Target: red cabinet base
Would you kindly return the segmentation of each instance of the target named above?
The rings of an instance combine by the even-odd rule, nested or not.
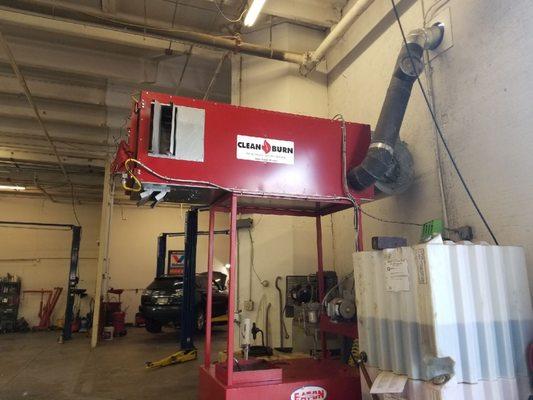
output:
[[[281,381],[273,381],[267,369],[264,381],[258,376],[257,371],[250,371],[255,373],[253,382],[241,383],[236,383],[230,387],[226,386],[221,380],[217,379],[215,365],[211,365],[207,370],[203,365],[200,369],[199,400],[206,400],[330,400],[361,399],[360,379],[357,369],[344,364],[337,360],[325,359],[320,360],[308,359],[295,359],[293,360],[282,360],[272,363],[275,367],[281,369]],[[241,371],[240,374],[247,374],[249,371]],[[239,372],[235,369],[234,376]]]

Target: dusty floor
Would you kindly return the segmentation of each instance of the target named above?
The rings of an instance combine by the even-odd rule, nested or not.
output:
[[[111,342],[104,342],[94,350],[90,350],[88,337],[83,334],[75,334],[73,340],[63,345],[57,343],[58,332],[47,332],[0,335],[0,400],[37,399],[63,400],[68,399],[103,400],[167,399],[180,400],[196,399],[198,376],[198,367],[203,357],[203,337],[198,340],[196,344],[200,351],[199,359],[185,364],[171,366],[157,370],[145,370],[144,365],[145,361],[158,359],[170,354],[178,349],[176,333],[171,330],[158,335],[150,334],[142,328],[130,328],[126,337],[118,338]],[[220,327],[214,331],[214,349],[217,351],[225,347],[225,331]]]

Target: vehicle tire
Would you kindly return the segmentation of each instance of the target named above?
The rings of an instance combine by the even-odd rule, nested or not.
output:
[[[158,321],[151,319],[146,319],[146,330],[151,333],[160,333],[162,330],[162,324]]]
[[[206,318],[205,311],[201,309],[197,311],[196,316],[195,324],[195,328],[197,332],[203,332],[205,329],[206,322]]]

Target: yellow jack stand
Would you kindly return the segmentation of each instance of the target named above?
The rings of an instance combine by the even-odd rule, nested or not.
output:
[[[211,319],[212,323],[228,322],[228,315],[221,315],[223,316],[215,317]]]
[[[174,364],[184,363],[189,361],[196,360],[198,355],[197,349],[193,349],[189,350],[181,350],[162,359],[157,361],[151,362],[145,362],[145,368],[150,369],[154,369],[163,367]]]

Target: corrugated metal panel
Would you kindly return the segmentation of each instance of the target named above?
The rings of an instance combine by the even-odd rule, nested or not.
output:
[[[441,242],[375,252],[354,253],[354,262],[360,346],[369,356],[369,365],[407,375],[410,379],[430,380],[445,375],[453,376],[457,382],[473,383],[490,379],[527,377],[525,350],[529,342],[533,340],[533,314],[523,249],[519,247],[463,244],[445,244]]]
[[[500,379],[488,381],[480,381],[476,384],[459,383],[454,379],[443,385],[437,385],[427,382],[412,380],[408,380],[403,393],[388,397],[384,397],[384,400],[490,400],[510,400],[514,399],[525,400],[528,398],[527,394],[521,396],[517,387],[525,388],[526,394],[529,386],[527,378],[524,378],[522,385],[518,385],[516,379]],[[370,390],[362,379],[362,388],[363,400],[372,400]],[[377,368],[367,368],[372,381],[374,381],[380,371]]]

